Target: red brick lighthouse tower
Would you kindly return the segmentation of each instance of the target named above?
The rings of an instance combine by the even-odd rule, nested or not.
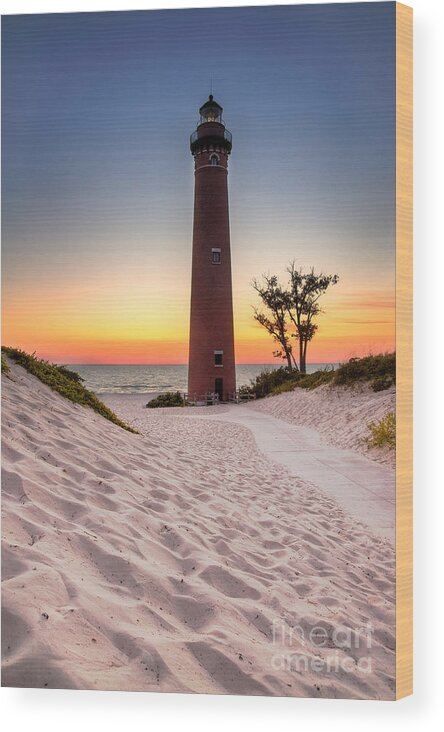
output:
[[[200,118],[196,131],[191,135],[190,146],[195,163],[195,190],[190,327],[188,392],[190,397],[211,392],[218,392],[220,400],[226,400],[236,387],[230,245],[227,175],[228,171],[228,157],[232,149],[231,134],[225,127],[222,117],[222,107],[210,96],[199,110]]]

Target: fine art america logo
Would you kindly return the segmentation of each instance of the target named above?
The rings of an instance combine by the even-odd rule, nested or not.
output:
[[[291,624],[280,619],[274,619],[272,625],[272,642],[275,648],[271,662],[274,670],[289,671],[300,673],[311,671],[322,674],[329,673],[353,673],[360,672],[369,675],[372,671],[372,664],[370,654],[372,643],[372,633],[373,629],[370,623],[362,627],[352,628],[341,626],[334,627],[323,621],[312,625],[308,623],[298,624]]]

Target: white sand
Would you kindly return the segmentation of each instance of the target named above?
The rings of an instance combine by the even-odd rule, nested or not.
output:
[[[389,544],[352,519],[336,503],[267,461],[258,451],[249,431],[237,425],[147,410],[146,435],[131,435],[87,409],[67,402],[15,365],[12,381],[3,376],[3,608],[3,685],[339,697],[394,698],[394,552]],[[373,627],[371,648],[355,634],[369,622]],[[272,641],[273,620],[277,643]],[[353,642],[347,643],[351,629]]]
[[[396,495],[395,471],[389,466],[369,458],[370,450],[365,454],[332,444],[328,438],[313,428],[273,416],[269,410],[251,408],[252,404],[246,405],[223,404],[216,407],[186,408],[172,408],[156,410],[146,409],[147,396],[143,394],[107,394],[102,395],[108,406],[127,422],[143,433],[150,433],[156,413],[179,420],[185,417],[190,418],[232,423],[247,429],[254,438],[258,450],[269,462],[285,468],[288,474],[316,488],[324,495],[333,498],[343,510],[374,533],[388,539],[394,547],[395,541]],[[349,411],[350,393],[345,391],[344,396],[346,416]],[[324,393],[327,411],[330,394]],[[273,405],[275,397],[266,401]],[[320,410],[320,399],[316,401]]]
[[[365,443],[365,439],[368,435],[368,424],[382,419],[387,413],[396,411],[396,391],[395,387],[379,392],[374,392],[369,386],[343,387],[335,387],[325,385],[312,390],[298,388],[293,391],[248,403],[248,407],[265,412],[290,423],[314,427],[330,443],[343,448],[351,449],[379,462],[395,468],[395,451],[391,449],[374,448],[369,449]]]

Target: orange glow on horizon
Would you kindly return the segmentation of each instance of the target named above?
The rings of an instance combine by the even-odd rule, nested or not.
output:
[[[127,286],[90,291],[80,296],[76,287],[53,288],[45,299],[40,291],[29,289],[23,297],[9,291],[4,297],[3,320],[3,344],[38,353],[40,357],[59,363],[132,364],[182,364],[188,361],[188,332],[189,314],[188,293],[185,286],[166,300],[162,292],[150,289],[148,295],[145,284],[131,288]],[[377,291],[330,291],[324,299],[325,313],[318,318],[319,329],[308,349],[308,363],[335,363],[347,360],[351,357],[395,350],[395,303],[389,287]],[[280,363],[272,354],[277,348],[268,334],[253,318],[252,305],[254,298],[249,291],[242,297],[235,297],[235,338],[237,363]]]

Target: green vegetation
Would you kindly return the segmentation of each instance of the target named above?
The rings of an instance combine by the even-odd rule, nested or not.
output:
[[[270,393],[273,395],[278,395],[286,392],[293,391],[297,386],[297,380],[290,380],[285,382],[273,388]]]
[[[5,374],[7,377],[10,373],[10,367],[3,355],[1,357],[1,373]]]
[[[24,368],[53,390],[74,403],[89,407],[110,421],[128,431],[137,434],[137,431],[118,418],[109,408],[98,399],[94,393],[88,390],[83,386],[81,376],[63,366],[59,366],[38,358],[34,354],[30,355],[19,349],[2,347],[2,353]],[[2,372],[3,370],[3,357],[2,359]]]
[[[323,384],[333,382],[335,373],[333,369],[326,369],[317,371],[311,374],[303,374],[299,372],[295,372],[292,374],[290,379],[273,388],[270,393],[273,395],[277,395],[285,392],[292,391],[296,388],[310,389],[310,390],[314,389]]]
[[[372,355],[362,358],[353,358],[339,367],[336,372],[335,383],[340,384],[348,384],[355,383],[359,381],[370,381],[374,391],[380,391],[387,388],[396,382],[396,353],[387,353],[374,356]]]
[[[396,358],[395,353],[364,357],[363,359],[354,358],[339,366],[336,370],[330,369],[320,370],[310,374],[304,374],[297,370],[284,367],[269,371],[265,371],[260,374],[248,385],[241,387],[240,393],[253,395],[257,398],[262,398],[270,394],[275,395],[299,388],[314,389],[324,384],[353,386],[357,383],[369,383],[375,392],[384,390],[396,383]]]
[[[395,383],[395,381],[392,377],[388,376],[377,376],[371,383],[372,388],[374,392],[382,391],[387,389]]]
[[[312,390],[323,384],[328,383],[334,382],[335,375],[336,371],[332,368],[328,369],[320,370],[310,374],[301,374],[300,378],[296,382],[296,386],[300,388],[304,388]]]
[[[271,393],[274,389],[285,384],[294,384],[294,378],[298,372],[294,371],[282,366],[282,367],[276,369],[263,371],[256,378],[250,382],[250,385],[245,385],[239,389],[239,394],[249,394],[253,395],[257,398],[261,398],[266,396]]]
[[[57,367],[60,373],[68,379],[77,383],[82,383],[84,380],[78,373],[68,369],[65,365],[59,365]]]
[[[368,425],[369,435],[365,440],[366,444],[370,447],[382,447],[386,446],[390,448],[394,448],[396,444],[396,417],[394,412],[388,412],[380,421],[375,423],[373,422]]]
[[[161,394],[146,404],[147,408],[174,407],[183,407],[186,403],[184,399],[179,391],[175,392],[168,392]]]
[[[335,377],[336,372],[332,369],[328,370],[320,370],[311,374],[303,374],[299,371],[291,370],[286,367],[281,367],[271,371],[265,371],[258,375],[249,385],[241,387],[239,391],[242,394],[249,394],[253,395],[257,398],[262,398],[268,395],[277,395],[285,392],[292,391],[296,388],[302,388],[313,389],[323,384],[333,382]]]

